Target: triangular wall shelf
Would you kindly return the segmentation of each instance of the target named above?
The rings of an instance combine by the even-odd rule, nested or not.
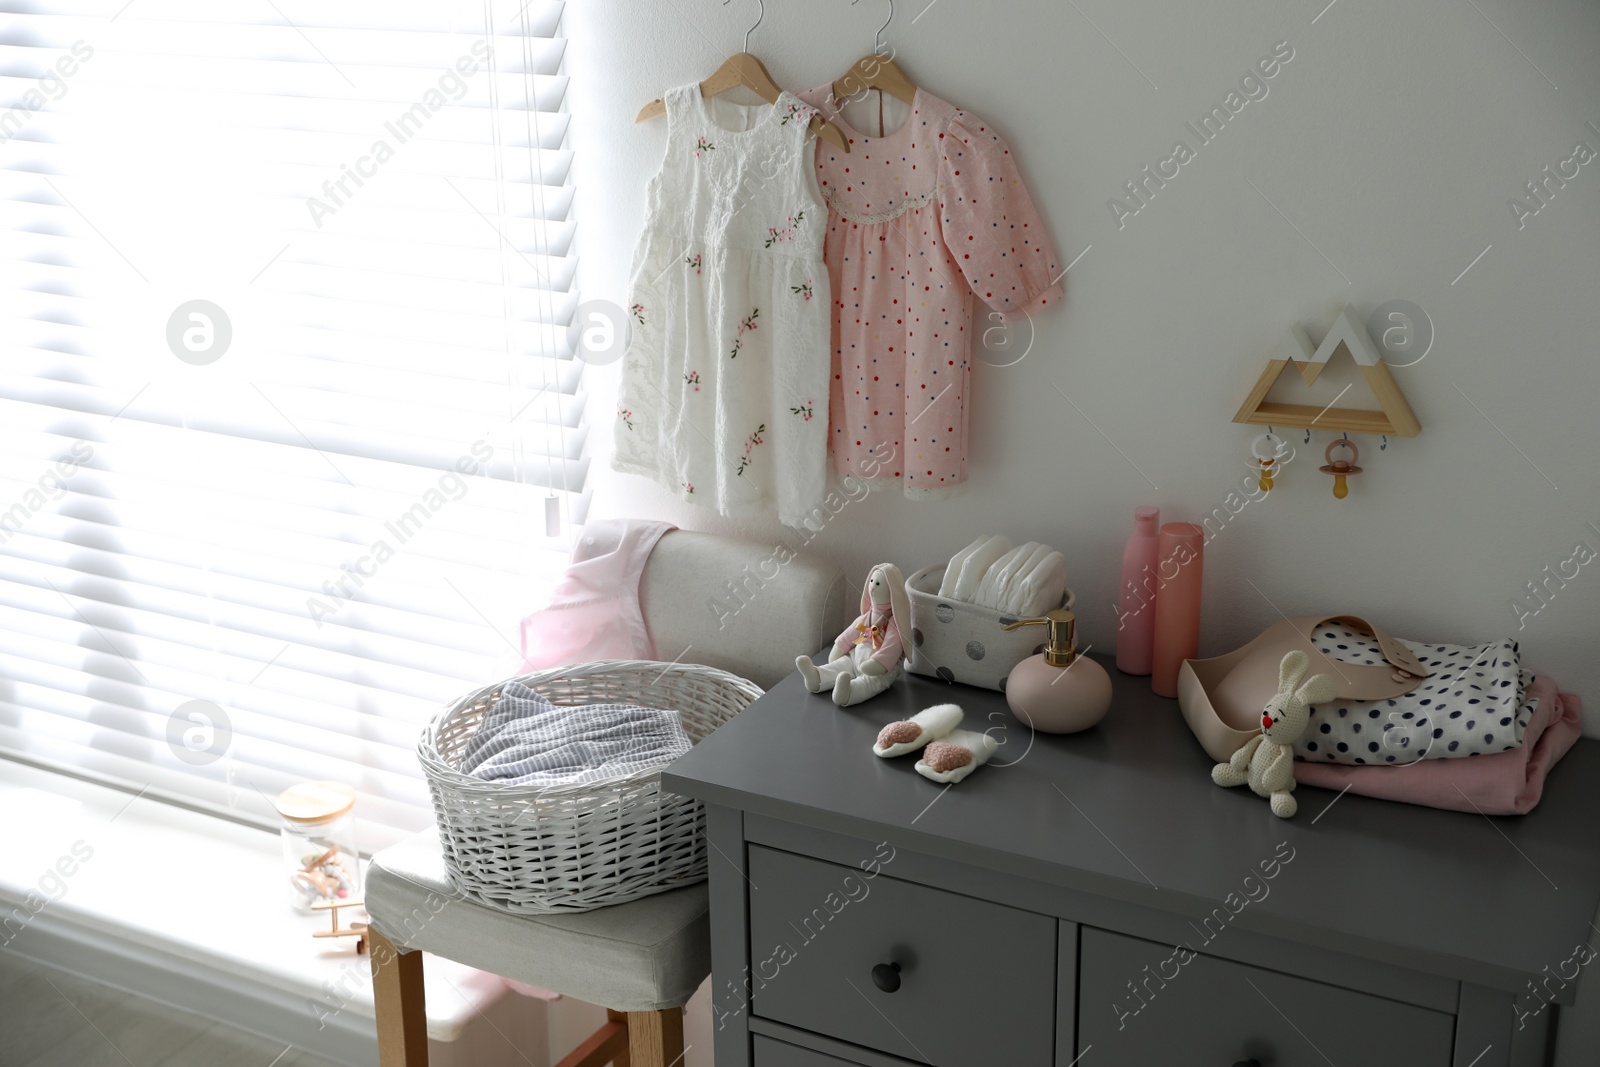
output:
[[[1405,397],[1350,305],[1345,305],[1320,345],[1313,347],[1303,328],[1293,325],[1283,346],[1270,360],[1232,421],[1239,423],[1411,437],[1420,433],[1420,424]],[[1271,402],[1264,400],[1281,373],[1293,362],[1308,383],[1315,381],[1330,358],[1343,349],[1356,364],[1382,410],[1309,406]]]

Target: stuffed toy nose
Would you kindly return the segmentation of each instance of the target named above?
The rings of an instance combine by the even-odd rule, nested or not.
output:
[[[1262,723],[1263,729],[1267,729],[1271,727],[1274,721],[1272,717],[1264,714],[1262,718]]]

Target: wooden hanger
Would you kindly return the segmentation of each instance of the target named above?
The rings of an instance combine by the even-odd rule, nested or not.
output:
[[[761,14],[745,35],[745,51],[732,55],[712,74],[699,84],[702,97],[711,98],[741,86],[748,88],[769,104],[775,103],[782,91],[759,58],[748,52],[749,36],[764,18],[764,0],[761,1]],[[815,114],[807,127],[810,132],[826,140],[844,152],[849,153],[848,141],[839,128]],[[666,114],[665,100],[658,98],[646,104],[635,117],[637,124]]]
[[[908,104],[913,102],[917,89],[892,57],[892,53],[886,53],[881,42],[882,34],[893,19],[894,3],[890,0],[888,17],[875,35],[873,51],[857,60],[848,71],[833,83],[832,92],[836,104],[871,89],[887,93]]]

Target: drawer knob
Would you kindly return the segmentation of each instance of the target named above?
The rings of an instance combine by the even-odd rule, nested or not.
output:
[[[1260,1063],[1255,1059],[1250,1059],[1238,1061],[1232,1067],[1260,1067]]]
[[[871,973],[872,980],[878,989],[886,993],[892,993],[898,990],[901,984],[900,971],[900,964],[892,962],[873,966]]]

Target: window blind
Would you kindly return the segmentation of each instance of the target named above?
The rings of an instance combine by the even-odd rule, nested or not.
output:
[[[574,358],[574,228],[560,3],[145,0],[0,0],[0,737],[4,753],[268,824],[273,795],[298,779],[327,778],[354,784],[367,845],[377,847],[427,823],[428,799],[413,751],[422,725],[448,700],[492,679],[513,661],[516,625],[557,573],[586,502],[583,362]],[[545,530],[550,498],[565,520],[554,537]]]

